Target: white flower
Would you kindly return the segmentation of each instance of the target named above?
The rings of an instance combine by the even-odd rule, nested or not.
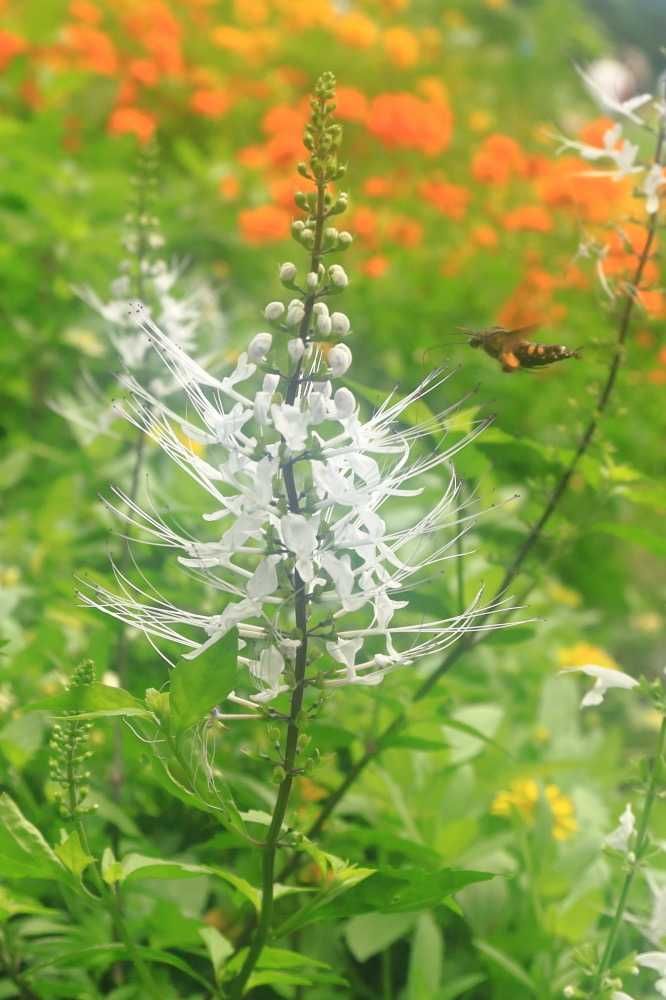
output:
[[[652,908],[649,922],[646,931],[647,936],[658,945],[666,935],[666,884],[663,879],[663,873],[654,873],[648,870],[645,874],[652,897]]]
[[[264,317],[270,321],[278,321],[285,312],[285,307],[283,303],[279,301],[272,301],[265,306],[264,313]]]
[[[353,238],[352,234],[347,231],[340,231],[338,238],[338,243],[341,247],[345,248],[351,245]]]
[[[471,521],[469,514],[459,523],[459,486],[451,465],[454,454],[482,430],[482,423],[448,449],[437,446],[450,407],[419,426],[400,421],[404,411],[447,380],[437,371],[404,398],[392,396],[364,419],[352,391],[332,385],[335,376],[348,370],[352,357],[348,346],[339,343],[328,352],[329,370],[316,382],[316,356],[300,384],[276,373],[261,373],[256,366],[271,347],[270,334],[259,334],[231,371],[219,377],[210,373],[161,331],[144,309],[137,312],[137,327],[184,397],[181,407],[169,406],[136,378],[125,378],[121,414],[154,442],[202,492],[202,514],[182,526],[183,515],[171,519],[168,500],[147,508],[116,490],[107,505],[135,538],[173,551],[181,569],[209,587],[209,597],[193,609],[174,604],[142,576],[135,580],[115,566],[116,588],[88,587],[81,600],[145,633],[162,653],[162,645],[176,645],[185,659],[194,659],[237,629],[244,675],[227,700],[245,713],[289,690],[300,645],[294,587],[306,590],[308,608],[316,608],[323,633],[308,643],[305,682],[319,688],[379,684],[389,671],[442,652],[465,631],[489,628],[479,594],[461,615],[424,621],[419,615],[400,623],[406,595],[420,579],[435,576],[455,553],[457,539]],[[422,493],[423,480],[441,477],[436,502],[431,507]],[[292,300],[286,312],[304,309],[301,300]],[[324,303],[312,315],[329,317]],[[202,455],[189,446],[194,440],[204,448]],[[391,510],[407,498],[405,512]],[[291,379],[302,378],[299,365]]]
[[[610,159],[615,165],[615,170],[593,171],[586,171],[584,176],[608,176],[617,181],[634,173],[641,172],[644,168],[640,163],[636,163],[639,147],[628,140],[622,138],[622,127],[619,123],[610,128],[604,133],[601,147],[575,141],[564,139],[560,149],[572,149],[577,152],[585,159],[592,161],[603,159]]]
[[[287,326],[294,327],[299,326],[303,319],[305,314],[305,308],[301,300],[293,300],[289,304],[287,309],[286,322]]]
[[[293,338],[288,341],[287,348],[290,359],[294,362],[298,362],[303,356],[305,352],[305,343],[301,337]]]
[[[655,985],[658,994],[662,997],[666,997],[666,952],[649,952],[640,954],[636,956],[636,961],[638,965],[656,971],[660,977]]]
[[[319,281],[318,275],[314,272],[310,272],[306,275],[306,279],[305,283],[308,290],[312,291],[317,288]]]
[[[248,347],[247,354],[249,361],[254,364],[264,361],[271,348],[273,338],[271,333],[267,332],[263,332],[255,335]]]
[[[315,320],[315,329],[317,334],[321,336],[327,336],[331,333],[332,327],[332,322],[331,317],[327,314],[319,314]]]
[[[604,840],[604,846],[626,853],[628,849],[629,842],[633,835],[635,830],[635,819],[632,808],[629,802],[625,808],[620,818],[618,827],[607,836]]]
[[[635,96],[625,101],[621,101],[617,96],[610,93],[600,85],[594,77],[577,66],[577,71],[594,96],[606,110],[627,118],[637,124],[644,124],[643,120],[635,112],[653,100],[652,95],[646,93]]]
[[[346,336],[349,334],[351,326],[349,319],[343,312],[335,312],[331,314],[331,332],[340,336]]]
[[[297,271],[296,265],[291,262],[286,262],[281,264],[279,270],[279,278],[284,283],[292,283],[295,277],[296,277]]]
[[[638,681],[626,674],[618,670],[595,665],[585,665],[578,667],[568,668],[560,673],[569,674],[575,672],[581,672],[588,676],[595,678],[595,683],[593,687],[583,698],[581,702],[581,707],[597,706],[603,702],[607,690],[614,688],[630,689],[638,685]]]
[[[654,163],[646,175],[641,189],[646,198],[646,212],[652,216],[659,211],[659,194],[660,188],[665,184],[664,173],[664,169],[660,164]]]
[[[333,285],[339,288],[345,288],[348,284],[349,279],[343,267],[339,265],[332,265],[328,270],[329,278]]]
[[[611,1000],[633,1000],[633,998],[629,996],[626,992],[620,991],[614,991],[611,996]]]
[[[347,387],[341,387],[334,393],[333,401],[337,417],[340,419],[346,419],[350,417],[354,414],[356,407],[356,401],[352,392]]]
[[[344,374],[350,368],[352,361],[352,353],[346,344],[338,344],[329,351],[327,357],[329,368],[334,377],[338,377]]]

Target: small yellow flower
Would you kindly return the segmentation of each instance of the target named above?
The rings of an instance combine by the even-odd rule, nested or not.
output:
[[[575,817],[573,801],[567,796],[555,784],[548,784],[545,789],[545,796],[548,801],[553,820],[553,838],[559,841],[564,841],[578,831],[578,825]]]
[[[487,131],[491,126],[493,122],[493,119],[490,113],[484,110],[478,109],[470,113],[468,117],[468,125],[470,130],[477,133]]]
[[[505,9],[509,5],[507,0],[484,0],[485,6],[490,9],[497,10]]]
[[[0,587],[9,588],[18,584],[20,579],[20,570],[15,566],[0,566]]]
[[[184,446],[194,454],[200,457],[204,455],[205,447],[203,444],[192,439],[181,430],[174,430],[177,437]]]
[[[557,654],[560,667],[564,669],[592,664],[610,669],[621,669],[611,655],[598,646],[585,642],[579,642],[572,646],[559,649]]]
[[[495,797],[491,805],[491,814],[498,816],[510,816],[517,813],[527,825],[533,825],[536,807],[541,794],[537,782],[533,779],[517,779],[511,782],[508,790],[499,792]],[[555,840],[564,841],[573,835],[578,829],[573,802],[554,784],[547,784],[544,790],[544,796],[548,803],[552,818],[552,835]]]
[[[568,607],[575,608],[580,606],[582,599],[580,594],[576,591],[563,585],[556,581],[551,581],[546,588],[548,597],[554,602]]]

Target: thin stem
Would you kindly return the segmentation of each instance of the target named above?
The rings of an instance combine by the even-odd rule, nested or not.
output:
[[[517,550],[489,604],[490,607],[503,597],[518,575],[560,503],[581,460],[588,450],[610,401],[626,353],[625,346],[636,302],[636,298],[658,229],[658,211],[650,215],[645,240],[619,318],[615,347],[606,378],[601,388],[595,408],[582,434],[572,457],[550,494],[542,512]],[[409,706],[422,700],[468,651],[478,645],[490,632],[464,633],[438,666],[417,688],[411,697],[410,703],[397,714],[375,741],[370,744],[342,781],[322,803],[319,813],[307,832],[308,837],[316,836],[338,804],[365,769],[382,751],[392,738],[407,723]],[[657,138],[654,162],[661,163],[664,145],[666,123],[662,117]],[[297,855],[294,855],[280,875],[281,880],[297,868]],[[494,612],[490,610],[476,619],[476,625],[482,625],[494,616]]]
[[[644,807],[638,823],[633,857],[626,874],[603,952],[592,985],[590,997],[593,1000],[599,996],[602,989],[604,976],[611,963],[616,942],[623,919],[628,899],[636,873],[640,865],[647,843],[651,815],[657,792],[657,788],[666,741],[666,716],[663,716],[658,737],[656,753],[652,760]]]
[[[230,993],[232,1000],[240,1000],[250,976],[264,948],[270,932],[274,902],[275,864],[280,837],[293,783],[300,731],[300,716],[304,695],[308,648],[307,588],[298,571],[294,568],[293,584],[295,620],[300,639],[295,658],[294,686],[291,701],[283,762],[284,775],[279,786],[270,826],[263,847],[262,870],[262,897],[259,919],[240,973],[231,984]],[[317,273],[320,261],[325,217],[325,181],[317,181],[317,202],[315,222],[315,236],[310,265],[311,271]],[[301,513],[293,463],[287,462],[281,466],[289,511],[293,513]],[[301,362],[296,363],[286,394],[286,402],[292,405],[297,397],[300,382]],[[301,338],[306,341],[315,298],[314,292],[306,298],[304,315],[299,331]]]

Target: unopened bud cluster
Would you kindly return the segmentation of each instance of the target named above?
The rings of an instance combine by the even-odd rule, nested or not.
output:
[[[54,725],[51,736],[49,765],[50,777],[57,787],[56,797],[62,816],[70,820],[91,811],[93,807],[84,804],[89,791],[88,781],[91,775],[86,765],[92,754],[89,748],[89,736],[92,724],[89,720],[74,719]],[[75,668],[68,690],[73,691],[92,685],[94,679],[94,669],[92,661],[86,660]],[[75,715],[75,710],[66,710],[63,715]]]

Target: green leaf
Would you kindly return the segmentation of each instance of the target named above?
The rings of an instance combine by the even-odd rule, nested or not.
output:
[[[66,875],[66,869],[38,829],[24,817],[16,803],[4,792],[0,797],[0,874],[14,878],[30,877],[61,878]]]
[[[420,1000],[424,997],[433,997],[441,984],[443,959],[443,946],[441,930],[429,912],[424,912],[419,916],[412,941],[408,971],[407,1000]]]
[[[402,913],[415,912],[442,904],[448,897],[469,884],[494,878],[492,873],[444,868],[438,871],[415,869],[399,869],[383,868],[377,871],[366,869],[350,869],[342,873],[342,882],[339,886],[334,883],[316,899],[306,904],[280,928],[280,934],[287,933],[314,922],[373,912],[390,913]],[[358,874],[356,881],[350,884],[354,873]]]
[[[152,718],[152,715],[139,700],[123,689],[99,683],[74,687],[57,695],[36,702],[29,706],[29,710],[44,710],[56,716],[66,713],[73,713],[76,718],[92,719],[105,717],[134,716]]]
[[[55,847],[55,852],[60,859],[64,864],[74,875],[79,876],[89,865],[94,859],[83,849],[78,832],[75,830],[67,836],[59,845]]]
[[[481,753],[484,747],[495,734],[500,724],[503,714],[502,708],[497,705],[489,704],[477,704],[460,709],[442,725],[451,748],[450,758],[452,764],[459,764],[469,760]],[[461,723],[466,727],[465,731],[461,731]]]
[[[226,960],[234,951],[233,945],[213,926],[207,926],[199,929],[199,934],[204,941],[217,979]]]
[[[478,939],[473,942],[477,949],[491,961],[499,966],[512,978],[519,982],[537,997],[538,994],[536,985],[524,969],[515,962],[504,952],[485,941]]]
[[[349,920],[345,928],[345,940],[356,961],[363,963],[373,956],[383,951],[396,941],[406,935],[413,926],[416,918],[413,914],[395,914],[369,913],[356,916]]]
[[[198,722],[217,704],[224,700],[237,683],[237,655],[238,641],[236,629],[228,633],[207,653],[191,661],[181,661],[171,673],[170,702],[172,719],[177,728],[185,729]]]
[[[28,713],[12,720],[0,730],[0,749],[10,764],[19,769],[23,768],[41,746],[45,725],[44,716],[38,713]]]
[[[258,913],[261,905],[262,894],[260,890],[243,878],[225,870],[217,867],[212,867],[210,871],[231,885],[249,900]]]
[[[0,884],[0,922],[3,922],[15,915],[24,914],[54,915],[58,912],[43,906],[35,900],[18,894],[11,893],[4,887]]]
[[[455,1000],[463,994],[468,993],[476,987],[485,981],[487,977],[482,973],[472,973],[455,978],[440,989],[436,995],[435,1000]]]
[[[112,885],[119,881],[123,878],[123,868],[121,862],[117,861],[111,848],[107,846],[102,853],[101,866],[102,877],[107,884]]]
[[[209,874],[211,870],[205,866],[176,861],[149,857],[136,853],[131,853],[123,858],[120,862],[122,870],[122,881],[136,881],[143,878],[158,879],[176,879],[191,878]]]
[[[625,541],[633,543],[659,557],[666,557],[666,537],[656,534],[636,525],[630,524],[608,523],[602,522],[593,526],[594,530],[608,534]]]

